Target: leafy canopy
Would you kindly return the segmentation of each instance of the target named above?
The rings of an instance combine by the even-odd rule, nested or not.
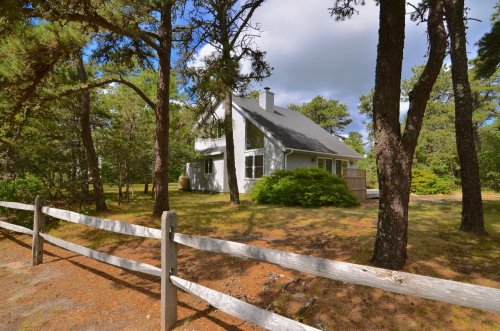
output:
[[[317,96],[309,102],[305,103],[301,106],[293,104],[289,105],[288,108],[299,112],[309,118],[331,134],[333,134],[340,138],[342,130],[353,121],[351,120],[347,105],[340,103],[340,101],[332,99],[328,100],[321,96]]]

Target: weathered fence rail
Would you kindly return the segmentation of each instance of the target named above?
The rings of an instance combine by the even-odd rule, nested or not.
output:
[[[42,233],[39,235],[46,241],[52,244],[73,252],[86,256],[99,261],[122,268],[155,276],[161,276],[161,269],[148,264],[142,263],[128,259],[108,254],[94,250],[72,243],[68,242],[46,234]]]
[[[265,248],[229,241],[183,234],[176,231],[177,223],[175,212],[165,212],[162,217],[162,230],[122,222],[84,215],[60,209],[42,206],[44,202],[43,197],[37,197],[34,206],[12,202],[0,202],[0,207],[34,211],[34,230],[0,221],[0,227],[25,234],[33,235],[33,266],[42,263],[44,241],[74,252],[118,267],[159,277],[161,278],[161,329],[166,330],[177,324],[177,287],[202,299],[222,311],[270,330],[318,330],[309,326],[265,310],[225,294],[177,277],[177,244],[181,244],[192,248],[262,261],[295,270],[340,281],[373,287],[397,293],[415,296],[475,308],[496,312],[500,312],[500,289],[486,287],[419,275],[330,260]],[[43,233],[45,215],[72,222],[85,225],[112,232],[149,238],[161,239],[161,268],[90,249]]]
[[[207,251],[230,254],[234,256],[255,259],[314,275],[350,283],[378,288],[393,292],[446,302],[476,308],[488,310],[500,309],[500,290],[492,291],[492,288],[408,273],[395,271],[314,257],[281,251],[272,249],[262,248],[240,243],[210,238],[194,236],[177,233],[173,236],[175,242],[194,248]]]
[[[4,207],[9,208],[21,210],[32,211],[34,211],[35,207],[34,205],[25,204],[21,203],[13,202],[8,202],[0,201],[0,207]]]
[[[143,226],[131,224],[124,222],[106,219],[85,215],[70,211],[48,207],[43,207],[42,210],[44,214],[51,216],[55,218],[71,222],[85,225],[104,230],[117,233],[142,237],[161,239],[161,230]]]

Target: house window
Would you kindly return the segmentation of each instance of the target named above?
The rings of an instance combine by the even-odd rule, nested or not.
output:
[[[213,158],[206,158],[204,161],[204,173],[207,174],[212,174],[213,172]]]
[[[265,148],[264,147],[264,136],[263,132],[258,129],[255,125],[253,125],[250,121],[246,120],[246,125],[245,123],[246,131],[246,150],[257,149]]]
[[[335,160],[336,164],[335,163],[336,169],[335,168],[336,172],[335,170],[336,175],[341,176],[342,176],[342,169],[344,168],[348,168],[348,162],[344,160]]]
[[[224,135],[224,128],[223,123],[214,122],[209,124],[206,127],[202,128],[200,138],[205,139],[221,139]]]
[[[330,173],[333,173],[333,160],[331,159],[322,158],[318,158],[318,168],[323,169]]]
[[[263,155],[250,155],[245,157],[245,177],[251,179],[261,178],[263,176],[264,168],[264,159]]]

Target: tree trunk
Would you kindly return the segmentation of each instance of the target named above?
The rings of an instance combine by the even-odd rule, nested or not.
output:
[[[480,234],[486,234],[484,226],[483,211],[479,173],[479,168],[474,138],[474,129],[472,120],[473,110],[473,101],[470,87],[468,79],[468,61],[466,51],[466,32],[464,22],[464,0],[447,0],[446,5],[446,16],[447,24],[450,35],[450,41],[451,45],[450,49],[452,78],[455,102],[455,124],[457,148],[460,162],[460,173],[462,189],[462,216],[460,230]]]
[[[130,202],[130,171],[128,162],[127,161],[125,165],[126,173],[126,180],[125,187],[126,185],[125,195],[127,203]]]
[[[376,242],[372,261],[375,265],[397,270],[404,266],[407,256],[407,232],[409,189],[410,181],[408,171],[403,165],[400,155],[400,126],[399,117],[401,76],[404,44],[405,12],[405,0],[387,0],[380,2],[380,15],[379,40],[377,52],[376,78],[373,105],[374,130],[377,170],[380,194]]]
[[[147,175],[145,176],[144,177],[144,189],[143,193],[146,194],[148,194],[149,190],[149,179]]]
[[[155,161],[154,173],[155,175],[155,181],[154,185],[155,191],[155,201],[153,215],[159,218],[165,210],[169,210],[168,189],[168,158],[169,136],[169,103],[170,81],[170,68],[172,37],[172,23],[171,18],[172,6],[172,2],[168,1],[161,10],[161,23],[159,29],[160,41],[160,45],[162,52],[158,52],[158,75],[157,102],[155,111],[156,119]]]
[[[225,94],[224,105],[225,115],[224,124],[226,147],[226,164],[228,176],[228,182],[230,194],[230,205],[237,205],[240,203],[236,172],[235,165],[234,146],[233,131],[232,108],[232,92],[227,90]]]
[[[404,37],[405,2],[394,0],[381,2],[379,39],[374,100],[374,132],[380,195],[377,234],[372,262],[378,266],[397,270],[404,266],[407,256],[407,242],[408,210],[412,162],[426,107],[433,86],[439,74],[446,51],[446,32],[442,21],[443,11],[441,0],[429,0],[428,30],[430,46],[429,57],[424,70],[409,95],[409,109],[404,132],[401,136],[399,117],[400,86]]]
[[[81,106],[80,121],[82,138],[82,142],[85,148],[87,156],[87,163],[91,173],[96,207],[96,211],[103,211],[107,210],[106,201],[105,203],[104,193],[98,162],[98,158],[95,149],[91,133],[90,114],[90,94],[88,90],[83,90],[81,93],[81,98],[80,102]],[[87,74],[84,65],[82,54],[80,52],[77,59],[77,69],[80,82],[87,83]]]
[[[81,190],[81,202],[86,201],[89,197],[88,176],[88,169],[86,157],[84,152],[82,150],[82,155],[80,155],[80,168],[81,174],[80,172]]]

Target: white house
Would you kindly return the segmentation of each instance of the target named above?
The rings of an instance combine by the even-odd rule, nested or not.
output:
[[[362,156],[308,118],[297,112],[274,105],[274,94],[266,87],[257,100],[253,98],[233,96],[233,123],[235,162],[239,193],[246,193],[261,176],[267,175],[278,169],[291,169],[317,167],[322,168],[334,174],[340,174],[342,168],[357,168],[357,161],[363,158]],[[195,143],[195,150],[202,155],[203,159],[186,164],[186,172],[189,178],[191,189],[205,191],[225,192],[229,191],[226,167],[225,138],[221,133],[218,138],[204,139],[197,139]],[[218,120],[222,120],[224,116],[223,102],[216,107],[215,116]]]

